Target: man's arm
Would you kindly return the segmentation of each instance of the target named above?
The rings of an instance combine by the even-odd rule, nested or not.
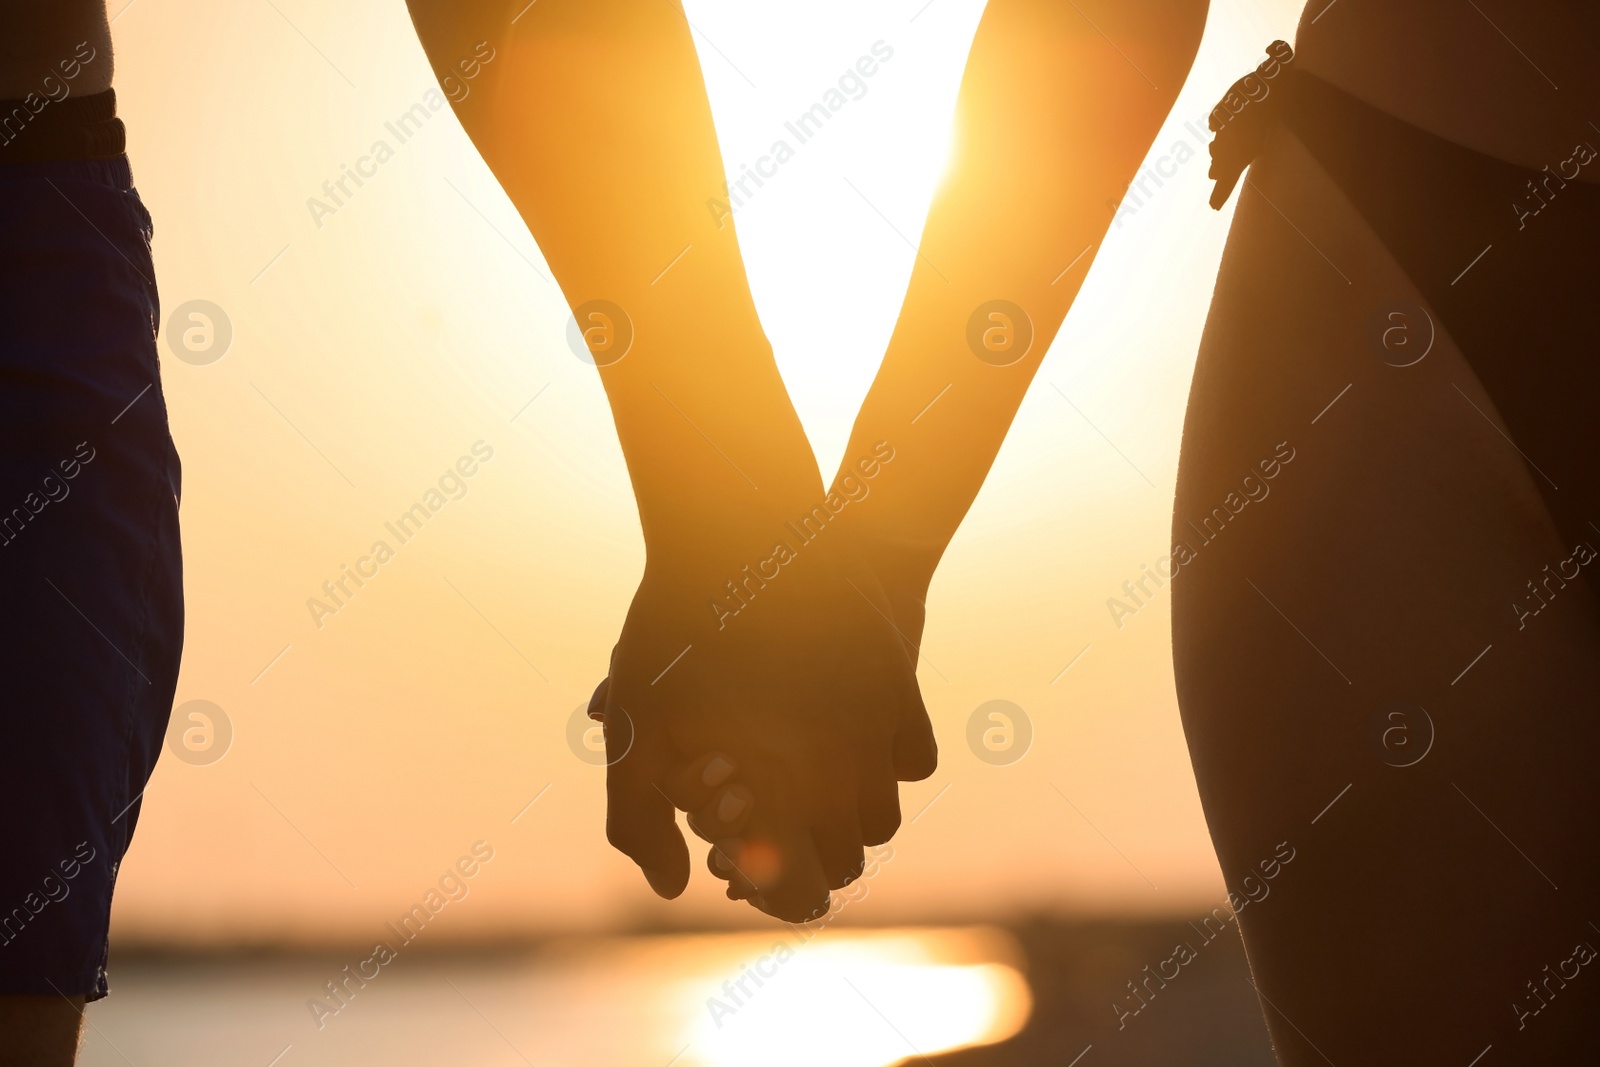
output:
[[[465,128],[524,219],[585,331],[600,345],[595,352],[635,491],[651,562],[738,555],[755,538],[821,495],[820,475],[757,318],[733,227],[705,207],[723,188],[723,165],[691,32],[679,7],[664,0],[586,0],[582,3],[530,5],[509,0],[410,0],[409,7],[425,49]]]
[[[466,129],[533,233],[583,327],[595,331],[595,352],[636,493],[648,551],[647,570],[613,653],[610,676],[592,702],[607,722],[607,837],[639,865],[660,896],[676,896],[689,878],[688,854],[667,797],[680,762],[725,753],[741,780],[719,784],[742,798],[735,814],[719,800],[697,816],[697,833],[762,842],[743,862],[757,906],[793,921],[807,917],[861,865],[862,845],[886,840],[900,821],[892,749],[922,775],[932,770],[932,740],[910,662],[884,613],[877,579],[827,544],[805,547],[786,527],[824,498],[820,475],[758,323],[732,226],[707,204],[725,197],[722,162],[694,46],[682,11],[667,0],[591,0],[563,5],[410,0],[412,15],[434,68]],[[760,609],[726,623],[759,589]]]

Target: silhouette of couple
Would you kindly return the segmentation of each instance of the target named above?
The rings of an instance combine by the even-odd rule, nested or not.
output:
[[[1174,516],[1175,546],[1275,448],[1295,451],[1251,521],[1228,525],[1173,581],[1174,658],[1183,725],[1222,872],[1232,886],[1293,839],[1296,867],[1239,920],[1277,1055],[1284,1064],[1556,1061],[1594,1045],[1600,984],[1540,970],[1594,942],[1600,619],[1588,559],[1600,541],[1592,317],[1600,207],[1593,147],[1600,144],[1600,18],[1579,2],[1522,7],[1431,0],[1381,5],[1311,2],[1294,49],[1279,41],[1212,113],[1215,207],[1244,179],[1191,389]],[[931,206],[900,315],[836,476],[825,484],[761,331],[731,218],[705,209],[725,189],[722,159],[686,14],[666,0],[409,0],[419,37],[442,84],[472,79],[471,93],[449,93],[460,120],[526,222],[565,293],[606,388],[638,501],[647,567],[589,711],[607,730],[607,835],[664,898],[683,892],[692,862],[674,812],[685,811],[728,895],[791,922],[817,915],[899,825],[898,783],[932,775],[938,754],[915,674],[929,582],[1110,227],[1105,204],[1120,202],[1188,75],[1208,16],[1207,0],[990,0],[975,35],[956,103],[957,152]],[[82,836],[103,845],[96,906],[105,904],[165,722],[177,660],[176,467],[157,393],[125,411],[101,490],[72,517],[78,548],[23,532],[4,559],[7,596],[40,619],[3,651],[31,704],[7,715],[44,759],[6,799],[52,811],[13,842],[0,887],[15,897]],[[1,167],[0,234],[63,264],[55,276],[5,263],[5,488],[17,494],[90,432],[85,407],[111,414],[153,376],[147,225],[104,110],[57,116],[57,148]],[[75,1009],[104,992],[104,911],[88,910],[0,962],[0,1012],[47,1032],[32,996],[57,991]],[[22,314],[77,301],[67,376],[63,341]],[[93,202],[128,271],[60,203],[74,193]],[[51,645],[76,610],[102,627],[106,647]],[[50,590],[70,551],[101,575]],[[29,56],[54,55],[68,31],[37,28]],[[0,96],[21,97],[36,69],[19,63]],[[90,734],[98,763],[67,765]],[[25,197],[50,218],[18,214]]]

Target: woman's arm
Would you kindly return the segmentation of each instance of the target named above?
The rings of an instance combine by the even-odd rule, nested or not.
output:
[[[871,501],[848,508],[837,520],[846,540],[827,536],[883,583],[897,638],[914,647],[920,639],[926,590],[940,556],[982,484],[1035,370],[1064,318],[1120,198],[1170,110],[1197,50],[1207,8],[1205,0],[1159,0],[1131,6],[1103,0],[990,0],[975,38],[959,95],[952,166],[931,208],[912,280],[883,365],[858,418],[833,490],[853,500],[862,488],[858,457],[873,456],[877,442],[888,442],[896,459],[873,470]],[[936,750],[920,704],[894,737],[894,773],[904,780],[931,774]],[[737,896],[749,893],[740,871],[717,871]],[[1025,310],[1026,322],[1008,310],[991,304],[1002,299]],[[1016,341],[1031,326],[1027,344]]]
[[[981,486],[1036,370],[1051,344],[1109,227],[1113,212],[1177,97],[1201,40],[1207,0],[1170,0],[1131,4],[1108,0],[991,0],[979,25],[959,93],[951,168],[932,204],[908,291],[881,369],[856,421],[846,456],[860,455],[879,439],[892,441],[899,457],[873,485],[873,504],[842,515],[895,595],[898,622],[904,613],[920,631],[920,605],[939,559]],[[843,469],[834,487],[853,471]]]

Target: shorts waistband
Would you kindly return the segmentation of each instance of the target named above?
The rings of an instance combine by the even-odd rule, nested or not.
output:
[[[0,166],[15,163],[110,160],[122,156],[126,147],[126,130],[116,113],[115,91],[109,89],[101,93],[56,100],[33,94],[23,100],[0,100]]]
[[[11,182],[34,180],[45,178],[58,181],[84,181],[107,186],[120,191],[128,191],[134,188],[130,163],[125,155],[110,159],[62,160],[6,163],[0,158],[0,188]]]

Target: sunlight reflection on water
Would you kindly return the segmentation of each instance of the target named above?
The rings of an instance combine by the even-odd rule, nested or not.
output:
[[[709,1067],[731,1067],[758,1062],[776,1067],[823,1064],[845,1067],[879,1067],[913,1056],[1002,1040],[1020,1029],[1032,1005],[1025,981],[1010,964],[1010,947],[991,935],[963,930],[846,935],[804,944],[788,939],[751,946],[761,952],[740,962],[731,974],[724,969],[683,979],[680,983],[685,1008],[700,1007],[685,1035],[690,1053]]]
[[[566,940],[525,956],[400,956],[318,1028],[308,1005],[346,962],[296,957],[126,964],[113,968],[113,996],[91,1007],[83,1067],[159,1063],[172,1067],[233,1062],[263,1067],[281,1053],[277,1067],[312,1067],[379,1062],[404,1067],[449,1063],[501,1067],[530,1063],[595,1067],[884,1066],[938,1052],[1002,1040],[1021,1028],[1031,1009],[1031,995],[1019,969],[1020,952],[1009,934],[989,928],[924,928],[866,931],[830,928],[810,938],[786,927],[772,932]]]

